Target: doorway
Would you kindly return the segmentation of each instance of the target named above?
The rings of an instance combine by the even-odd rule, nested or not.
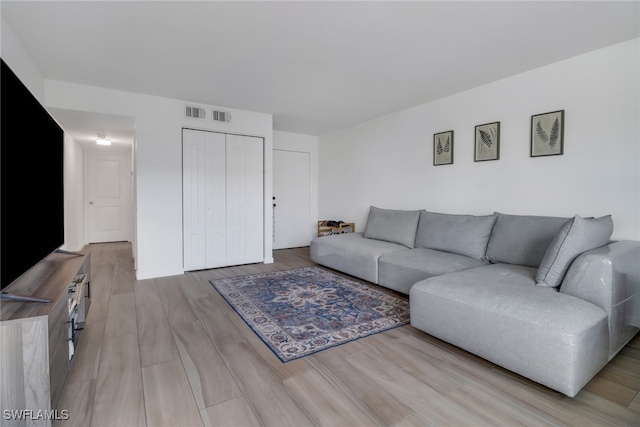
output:
[[[274,235],[273,249],[280,249],[309,246],[311,238],[311,187],[310,164],[310,153],[286,150],[274,149],[273,154]]]
[[[84,156],[85,204],[88,243],[95,243],[125,241],[132,241],[132,231],[133,227],[131,185],[132,166],[130,153],[126,151],[86,151]]]

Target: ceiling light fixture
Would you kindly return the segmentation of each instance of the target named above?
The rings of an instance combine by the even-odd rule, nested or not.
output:
[[[111,140],[106,138],[107,137],[103,136],[98,135],[98,136],[96,139],[96,143],[99,145],[104,145],[106,146],[111,145]]]

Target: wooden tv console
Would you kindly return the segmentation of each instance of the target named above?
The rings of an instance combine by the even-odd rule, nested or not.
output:
[[[0,426],[37,425],[48,426],[56,419],[64,419],[67,414],[58,405],[73,359],[73,350],[69,340],[72,339],[76,348],[90,303],[90,280],[91,274],[89,249],[85,247],[81,256],[57,253],[50,255],[5,289],[7,293],[49,299],[51,303],[1,301],[0,306],[0,409]]]

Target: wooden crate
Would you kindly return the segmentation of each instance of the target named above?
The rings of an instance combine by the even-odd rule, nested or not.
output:
[[[355,232],[355,223],[343,223],[339,225],[341,226],[336,227],[325,225],[326,221],[318,221],[318,237],[335,234],[339,234]]]

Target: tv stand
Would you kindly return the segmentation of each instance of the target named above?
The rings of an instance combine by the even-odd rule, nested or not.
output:
[[[2,351],[0,359],[0,376],[2,383],[0,398],[2,409],[30,414],[56,414],[55,410],[66,409],[57,407],[73,361],[73,354],[79,341],[90,304],[90,285],[91,271],[89,246],[78,253],[85,256],[70,257],[66,254],[52,253],[5,289],[10,294],[19,294],[30,298],[51,300],[50,303],[36,304],[20,301],[3,299],[0,308],[0,340]],[[26,424],[51,426],[51,420],[40,420],[34,421],[27,420]],[[2,425],[14,425],[12,420],[3,421]]]
[[[83,256],[86,255],[80,252],[69,251],[61,249],[57,249],[53,252],[57,253],[75,256]]]

